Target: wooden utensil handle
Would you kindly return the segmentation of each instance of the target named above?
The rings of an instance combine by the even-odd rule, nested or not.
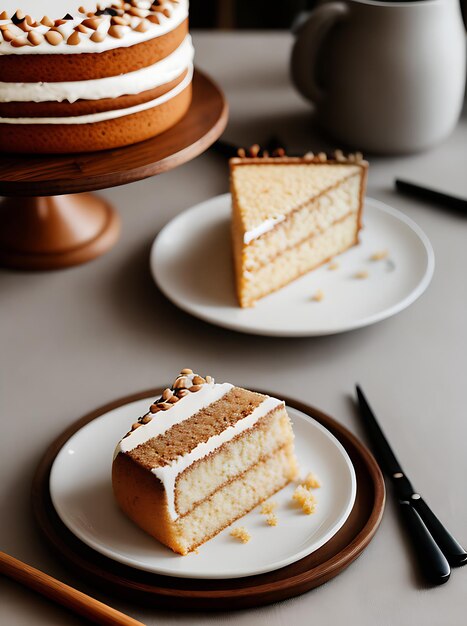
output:
[[[93,598],[38,570],[0,551],[0,573],[9,577],[94,622],[105,625],[114,626],[143,626],[142,623]]]

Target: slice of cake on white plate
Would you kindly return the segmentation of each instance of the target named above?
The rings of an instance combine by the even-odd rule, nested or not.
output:
[[[141,528],[176,552],[185,555],[214,536],[293,480],[298,473],[294,451],[292,426],[283,401],[225,383],[217,384],[210,376],[202,377],[187,369],[182,371],[170,388],[165,389],[161,397],[152,404],[148,413],[134,423],[131,430],[117,445],[112,468],[112,480],[115,497],[122,510]]]
[[[257,300],[277,290],[358,243],[368,166],[359,154],[346,157],[340,152],[336,152],[336,159],[329,159],[323,154],[316,156],[310,154],[303,157],[236,157],[230,160],[230,183],[232,199],[232,238],[237,296],[241,307],[252,307]]]

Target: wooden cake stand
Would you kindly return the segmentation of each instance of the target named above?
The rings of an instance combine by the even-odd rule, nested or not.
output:
[[[84,263],[103,254],[117,241],[120,229],[120,218],[108,202],[91,193],[83,193],[133,182],[168,171],[196,157],[208,148],[222,133],[226,125],[228,113],[227,104],[220,88],[207,76],[196,69],[193,80],[193,100],[188,112],[180,122],[164,133],[147,141],[114,150],[70,155],[46,155],[0,154],[0,195],[7,196],[0,204],[0,264],[17,269],[38,270],[56,269]]]

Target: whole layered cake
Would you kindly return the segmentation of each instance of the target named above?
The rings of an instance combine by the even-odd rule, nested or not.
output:
[[[188,0],[103,0],[0,0],[0,150],[9,152],[60,153],[103,150],[139,142],[164,132],[184,116],[190,106],[193,69],[193,49],[188,30]]]

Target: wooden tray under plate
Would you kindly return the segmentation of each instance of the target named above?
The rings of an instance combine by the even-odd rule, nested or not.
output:
[[[90,548],[74,536],[61,521],[55,511],[50,498],[49,483],[50,470],[57,454],[68,439],[83,426],[106,412],[130,402],[161,394],[161,388],[144,391],[112,402],[81,418],[62,433],[50,446],[37,469],[32,488],[32,504],[35,517],[41,531],[60,557],[90,582],[99,586],[107,592],[141,603],[179,610],[233,610],[263,605],[299,595],[326,582],[338,574],[357,558],[373,538],[382,518],[385,500],[385,489],[382,475],[371,453],[344,427],[330,417],[313,407],[289,398],[284,398],[287,404],[311,416],[328,429],[344,446],[354,465],[357,481],[357,492],[355,504],[351,514],[341,530],[327,543],[315,552],[293,564],[272,572],[244,578],[220,580],[186,579],[156,575],[123,565],[104,556]]]

